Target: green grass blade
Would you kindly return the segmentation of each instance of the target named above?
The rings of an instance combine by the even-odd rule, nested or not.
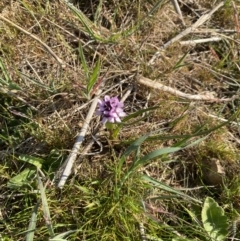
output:
[[[141,145],[148,137],[150,135],[147,135],[143,136],[138,139],[131,144],[126,150],[123,154],[123,156],[127,156],[126,157],[130,155],[131,153],[132,152],[137,150]]]
[[[29,224],[26,237],[26,241],[33,241],[34,239],[34,232],[36,228],[37,217],[37,213],[39,205],[39,203],[37,203],[34,208],[32,214]]]
[[[176,194],[179,196],[180,196],[189,200],[191,200],[198,203],[202,203],[202,202],[186,194],[171,187],[150,177],[146,175],[144,175],[143,174],[142,179],[145,181],[151,184],[155,187],[168,192]]]
[[[80,42],[78,50],[81,62],[81,64],[83,68],[85,75],[86,78],[88,82],[89,79],[89,71],[90,73],[88,65],[86,61],[85,57],[81,43]]]
[[[162,135],[149,136],[147,140],[152,140],[150,141],[159,140],[163,140],[180,139],[186,138],[188,139],[194,137],[205,135],[207,135],[231,123],[231,121],[234,121],[240,114],[240,107],[228,120],[228,121],[222,123],[205,131],[199,131],[203,128],[202,127],[200,128],[192,134],[182,135],[173,135],[165,136],[161,134]],[[185,140],[184,141],[185,143]]]
[[[100,0],[97,7],[96,11],[94,15],[94,23],[96,24],[101,17],[102,13],[103,0]]]
[[[3,63],[1,57],[0,60],[0,68],[2,71],[4,77],[6,81],[6,83],[10,83],[11,81],[10,76],[9,76],[5,67]]]
[[[67,239],[64,239],[65,237],[72,233],[76,232],[76,230],[69,230],[71,231],[67,231],[63,233],[59,234],[54,237],[49,239],[49,241],[67,241]]]
[[[182,64],[183,61],[188,54],[190,52],[186,52],[180,59],[173,67],[173,70],[176,70],[180,68],[181,67],[185,66],[185,64]]]
[[[38,173],[37,172],[37,176],[38,184],[41,196],[43,212],[46,225],[48,229],[50,236],[51,237],[55,236],[54,235],[54,233],[51,221],[50,213],[48,204],[47,199],[45,192],[45,187],[44,189],[43,184],[40,177]]]
[[[160,107],[158,106],[154,106],[156,107],[152,107],[140,110],[134,113],[130,114],[125,117],[124,117],[122,122],[117,124],[117,126],[113,131],[113,135],[112,133],[113,138],[117,137],[119,132],[123,126],[128,125],[133,125],[137,123],[143,119],[145,119],[145,117],[139,119],[131,123],[126,123],[126,121],[131,120],[129,119],[135,118],[143,114],[144,113],[154,110]]]
[[[146,155],[140,159],[135,163],[135,167],[139,166],[140,165],[144,165],[150,160],[159,156],[172,153],[176,152],[182,149],[181,147],[166,147],[168,148],[164,148],[157,150],[156,150]]]
[[[98,35],[92,30],[94,25],[84,14],[80,9],[78,9],[72,4],[65,0],[64,1],[71,10],[76,14],[80,21],[82,23],[86,30],[89,35],[96,40],[104,42],[104,39],[102,38]]]
[[[3,85],[8,87],[9,89],[14,90],[21,90],[20,86],[17,84],[13,82],[12,81],[3,62],[1,58],[0,59],[0,70],[2,70],[3,75],[5,79],[0,78],[0,83]]]
[[[44,32],[38,20],[35,16],[34,13],[30,8],[25,1],[19,1],[31,15],[34,19],[41,30],[41,32]]]
[[[98,78],[100,71],[100,59],[98,59],[96,64],[94,68],[91,76],[88,81],[87,86],[87,95],[89,98],[89,95]]]

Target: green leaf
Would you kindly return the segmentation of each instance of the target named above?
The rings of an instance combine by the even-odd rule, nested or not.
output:
[[[99,58],[94,68],[91,76],[89,80],[88,79],[87,88],[87,95],[89,96],[90,93],[98,78],[100,70],[100,60]]]
[[[45,161],[44,159],[32,156],[26,155],[20,155],[19,158],[19,160],[29,163],[37,167],[37,168],[41,168],[42,167],[42,163],[46,162]]]
[[[123,156],[127,157],[128,156],[132,153],[130,152],[137,151],[135,150],[139,149],[140,145],[150,136],[148,135],[144,135],[146,136],[143,136],[138,139],[131,144],[126,150],[123,154]]]
[[[144,165],[150,160],[158,156],[165,155],[163,154],[168,154],[178,151],[182,149],[181,147],[166,147],[168,148],[164,148],[157,150],[156,150],[146,155],[140,159],[136,162],[135,166]]]
[[[29,184],[33,179],[33,178],[36,173],[36,169],[33,169],[27,168],[25,169],[17,175],[9,180],[7,184],[7,187],[10,188],[19,188],[25,185],[29,185]]]
[[[188,55],[189,51],[185,53],[175,65],[174,67],[173,65],[173,70],[177,70],[179,68],[183,66],[185,66],[185,64],[182,64],[183,61],[187,55]]]
[[[208,196],[205,200],[202,211],[202,222],[204,227],[206,231],[213,241],[219,241],[226,240],[227,234],[228,234],[228,230],[227,217],[225,216],[223,208],[221,208],[215,200],[209,197]]]

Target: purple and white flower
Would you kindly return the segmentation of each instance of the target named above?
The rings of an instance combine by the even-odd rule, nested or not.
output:
[[[101,115],[103,117],[102,122],[104,125],[107,121],[111,123],[117,122],[121,122],[121,119],[119,118],[126,116],[126,114],[123,110],[124,105],[122,102],[121,103],[117,97],[111,97],[107,95],[104,98],[104,100],[98,100],[99,109],[98,109],[96,113],[97,115]]]

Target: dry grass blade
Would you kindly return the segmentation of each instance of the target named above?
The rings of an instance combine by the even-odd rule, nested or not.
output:
[[[172,3],[175,9],[175,10],[178,14],[181,20],[183,25],[185,26],[185,24],[182,13],[177,0],[171,0]]]
[[[170,87],[154,81],[147,78],[139,75],[137,78],[138,83],[139,83],[148,87],[155,89],[161,90],[168,93],[172,94],[179,97],[184,98],[191,100],[198,101],[220,102],[226,102],[231,101],[236,97],[231,98],[221,99],[216,98],[212,95],[210,94],[202,95],[200,94],[196,95],[188,94]]]
[[[179,34],[172,39],[170,40],[161,47],[160,50],[155,53],[148,63],[148,65],[150,65],[154,64],[155,59],[161,55],[161,51],[162,51],[172,44],[179,40],[190,33],[203,24],[220,8],[224,5],[224,2],[221,2],[213,9],[207,14],[206,14],[202,16],[190,27],[189,27]]]
[[[38,42],[53,56],[62,67],[65,67],[65,65],[63,61],[63,60],[60,59],[52,50],[48,45],[43,42],[37,37],[24,29],[14,23],[8,19],[4,17],[0,14],[0,19],[21,31],[22,32],[29,36]]]

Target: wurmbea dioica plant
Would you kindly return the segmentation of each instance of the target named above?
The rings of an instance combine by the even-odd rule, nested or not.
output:
[[[126,114],[123,109],[124,105],[117,97],[111,97],[107,95],[106,95],[103,100],[98,100],[99,108],[97,111],[97,115],[101,115],[102,117],[102,123],[104,124],[107,122],[113,123],[117,122],[121,122],[121,119],[119,118],[126,116]]]

